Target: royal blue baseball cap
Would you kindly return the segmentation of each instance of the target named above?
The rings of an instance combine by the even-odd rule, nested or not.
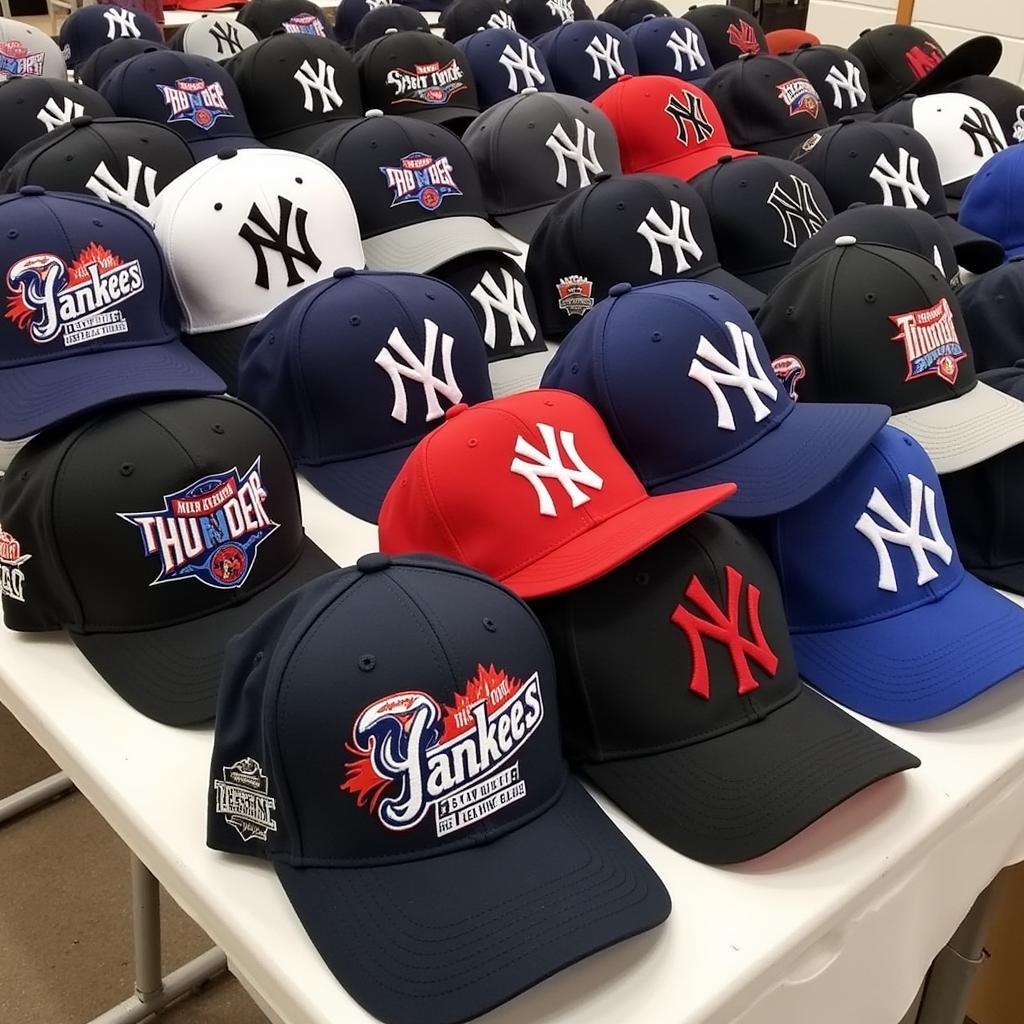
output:
[[[109,42],[123,38],[145,39],[162,45],[164,41],[162,30],[149,15],[140,10],[106,4],[95,4],[74,9],[62,24],[58,42],[69,69],[75,69],[86,60],[97,50]]]
[[[632,42],[624,31],[606,22],[593,20],[580,20],[566,23],[535,38],[534,45],[544,56],[550,70],[555,91],[566,95],[577,96],[589,102],[593,100],[624,75],[634,76],[639,74],[637,55]]]
[[[1024,253],[1024,210],[1019,198],[1024,187],[1024,145],[1011,145],[990,158],[967,186],[962,199],[958,216],[960,225],[998,242],[1009,257]]]
[[[298,918],[325,963],[353,999],[384,1024],[452,1024],[474,1018],[600,949],[659,925],[670,913],[670,897],[655,873],[567,770],[561,751],[554,663],[545,633],[528,606],[499,584],[464,566],[429,556],[390,557],[374,552],[295,591],[230,645],[220,694],[208,790],[207,843],[212,849],[270,861]]]
[[[151,229],[142,219],[127,210],[90,197],[48,193],[40,186],[26,185],[14,194],[0,197],[4,231],[0,237],[0,265],[5,268],[6,312],[0,323],[0,439],[20,439],[76,415],[118,400],[143,396],[220,393],[225,383],[184,348],[179,339],[180,310],[169,280],[163,255]]]
[[[637,287],[619,283],[565,338],[543,377],[541,387],[569,390],[588,400],[601,414],[618,446],[651,494],[672,493],[729,481],[737,482],[738,491],[715,510],[731,517],[763,517],[797,506],[824,488],[855,459],[886,422],[891,411],[883,405],[795,403],[772,370],[770,357],[749,314],[735,298],[719,288],[698,282],[673,280]]]
[[[477,86],[480,109],[484,110],[508,98],[530,90],[542,92],[555,92],[551,73],[543,53],[525,37],[512,30],[494,28],[474,33],[458,41],[455,45],[465,54]]]
[[[667,75],[702,86],[715,69],[712,63],[704,37],[698,28],[686,18],[652,17],[633,25],[626,32],[636,51],[640,75]]]
[[[921,721],[949,712],[1024,667],[1024,611],[964,570],[955,545],[939,480],[931,461],[915,439],[890,426],[876,436],[864,453],[822,492],[804,504],[762,524],[765,543],[778,572],[800,675],[830,698],[866,716],[895,723]]]
[[[384,497],[414,447],[424,435],[444,421],[446,410],[460,403],[473,404],[492,398],[484,339],[472,310],[455,288],[433,278],[415,274],[358,271],[342,267],[330,279],[299,291],[272,311],[250,335],[240,361],[238,395],[261,411],[277,426],[303,475],[334,503],[362,519],[375,523]]]
[[[262,146],[254,137],[236,84],[222,64],[204,57],[164,49],[140,54],[114,67],[102,80],[98,89],[119,116],[139,118],[168,126],[182,137],[199,161],[222,151]]]

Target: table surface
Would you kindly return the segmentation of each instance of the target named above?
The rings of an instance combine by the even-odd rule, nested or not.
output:
[[[923,768],[877,784],[839,807],[778,851],[745,865],[724,869],[695,864],[658,843],[602,800],[602,805],[657,870],[671,892],[674,910],[666,926],[578,963],[482,1019],[489,1024],[617,1024],[632,1019],[654,1024],[756,1024],[897,1022],[911,1002],[924,972],[978,894],[1002,866],[1024,858],[1024,680],[1021,675],[935,723],[914,729],[878,728],[922,758]],[[212,731],[206,728],[174,729],[146,720],[116,696],[63,635],[17,635],[0,628],[0,699],[36,738],[177,901],[226,953],[232,970],[272,1018],[290,1024],[353,1024],[371,1020],[335,982],[305,935],[269,864],[209,851],[204,844],[206,790]],[[341,565],[376,547],[376,528],[341,513],[302,482],[307,533]]]

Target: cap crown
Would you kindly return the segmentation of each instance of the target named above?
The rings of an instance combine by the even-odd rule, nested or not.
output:
[[[498,29],[516,31],[515,21],[503,0],[453,0],[441,12],[439,23],[444,31],[444,38],[455,43],[473,34],[490,29]]]
[[[265,38],[277,33],[310,35],[324,37],[328,35],[329,27],[323,10],[311,0],[249,0],[239,11],[237,22],[250,29],[259,38]]]
[[[369,11],[359,22],[352,36],[351,45],[352,51],[356,52],[374,40],[383,36],[392,30],[430,32],[430,25],[418,9],[398,3],[383,3],[378,7]]]
[[[143,11],[110,5],[96,5],[75,9],[62,24],[58,42],[68,66],[75,68],[89,57],[95,50],[109,42],[121,38],[142,38],[163,44],[163,35],[158,25]]]
[[[189,54],[201,56],[222,63],[258,42],[255,33],[232,17],[204,14],[200,19],[184,26],[171,40],[170,48]]]
[[[62,52],[52,38],[39,29],[12,18],[0,18],[0,82],[22,77],[42,78],[65,81],[67,72],[65,61],[67,54]]]
[[[638,59],[632,42],[622,29],[603,21],[570,22],[536,38],[535,45],[544,55],[550,69],[556,91],[591,101],[625,74],[639,75]]]
[[[949,84],[945,87],[948,92],[960,93],[981,101],[991,109],[999,120],[1005,138],[1010,145],[1016,142],[1024,141],[1024,90],[1020,85],[990,75],[974,74]]]
[[[747,54],[769,53],[769,48],[763,30],[755,17],[738,7],[713,4],[699,7],[692,7],[682,16],[697,25],[703,35],[715,68],[719,68]]]
[[[829,124],[836,124],[841,117],[864,115],[875,112],[868,90],[867,73],[862,62],[852,53],[842,47],[823,44],[803,47],[785,55],[812,83],[822,103],[824,113]]]
[[[104,78],[114,67],[142,53],[155,52],[166,48],[163,43],[148,39],[129,36],[111,41],[98,48],[76,71],[79,81],[92,88],[97,89]]]
[[[455,44],[464,52],[469,63],[476,83],[481,110],[486,109],[529,88],[542,92],[555,92],[545,55],[523,36],[510,29],[487,29],[469,35]]]
[[[888,25],[865,32],[851,44],[850,51],[862,61],[867,73],[870,93],[876,108],[880,110],[902,94],[937,66],[947,55],[932,35],[915,25]]]
[[[518,31],[528,38],[533,39],[566,23],[593,19],[593,13],[584,0],[509,0],[508,8],[516,24]]]
[[[639,73],[643,75],[662,75],[676,77],[686,81],[699,82],[710,76],[714,69],[704,38],[698,27],[685,18],[657,17],[639,21],[627,29],[627,34],[633,43],[637,53]]]
[[[1024,147],[1012,145],[989,160],[973,179],[965,192],[960,211],[960,221],[964,226],[999,242],[1007,252],[1019,253],[1024,247],[1024,207],[1019,203],[1008,201],[1007,197],[1014,194],[1024,177]]]

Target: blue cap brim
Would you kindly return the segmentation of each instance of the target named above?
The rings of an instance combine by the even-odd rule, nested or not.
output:
[[[299,463],[300,471],[318,491],[343,510],[367,522],[377,523],[384,497],[416,445],[411,445],[363,457],[315,465]]]
[[[736,493],[722,502],[714,511],[727,517],[746,518],[778,514],[802,504],[827,486],[863,451],[889,418],[890,410],[886,406],[851,404],[818,404],[797,402],[776,427],[739,452],[713,466],[647,488],[651,494],[666,494],[733,480],[737,485]]]
[[[923,604],[898,615],[834,631],[794,634],[792,638],[801,676],[836,702],[868,717],[892,723],[908,723],[934,718],[962,705],[1024,667],[1024,610],[966,572],[961,582],[939,600]]]

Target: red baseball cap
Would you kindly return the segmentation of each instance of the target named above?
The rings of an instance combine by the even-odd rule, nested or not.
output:
[[[549,595],[586,584],[608,572],[732,494],[736,488],[733,482],[652,498],[613,443],[600,415],[582,398],[556,389],[521,393],[469,407],[459,404],[448,410],[445,422],[417,445],[386,496],[379,519],[380,550],[386,553],[427,552],[447,556],[488,574],[526,599]]]
[[[778,55],[796,50],[805,45],[820,45],[821,39],[814,34],[802,29],[790,28],[783,28],[766,33],[769,54]]]

